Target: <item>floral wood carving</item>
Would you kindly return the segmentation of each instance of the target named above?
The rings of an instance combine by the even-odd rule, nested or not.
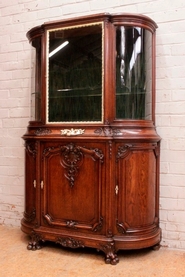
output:
[[[68,145],[61,147],[61,163],[63,166],[63,167],[67,169],[67,174],[66,172],[65,177],[69,180],[71,188],[72,187],[74,186],[75,177],[79,174],[78,173],[80,167],[83,163],[84,156],[81,150],[81,148],[76,146],[72,143],[68,144]]]
[[[56,243],[57,243],[65,247],[75,248],[84,247],[84,245],[81,241],[75,240],[74,239],[70,237],[66,238],[63,238],[59,237],[58,239],[57,237]]]

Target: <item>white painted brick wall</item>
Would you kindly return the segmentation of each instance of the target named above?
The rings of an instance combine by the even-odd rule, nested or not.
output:
[[[157,33],[156,85],[157,89],[156,104],[156,120],[157,130],[162,139],[161,146],[161,169],[160,182],[161,186],[160,201],[160,211],[161,225],[163,233],[162,244],[173,248],[185,249],[185,72],[185,7],[184,0],[173,1],[169,0],[124,0],[86,0],[47,0],[43,1],[37,0],[0,0],[0,117],[0,224],[19,226],[24,208],[24,150],[22,136],[25,132],[30,116],[30,109],[29,105],[30,97],[30,60],[31,56],[29,44],[26,37],[26,32],[31,28],[44,22],[95,13],[106,12],[115,13],[128,12],[139,13],[147,15],[157,22],[158,26]]]

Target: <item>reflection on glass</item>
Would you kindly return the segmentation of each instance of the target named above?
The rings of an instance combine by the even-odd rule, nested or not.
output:
[[[31,79],[31,120],[35,120],[39,121],[41,118],[41,42],[40,38],[36,38],[32,44],[32,52],[31,69],[32,67],[31,74],[32,72]]]
[[[49,67],[48,92],[48,122],[91,122],[102,121],[102,24],[96,24],[92,25],[87,25],[74,28],[67,28],[54,30],[49,32],[49,47],[48,51]]]
[[[152,91],[152,47],[151,49],[152,41],[152,34],[147,30],[143,29],[139,27],[127,27],[121,26],[117,27],[116,34],[116,49],[117,53],[116,62],[116,119],[151,119]]]

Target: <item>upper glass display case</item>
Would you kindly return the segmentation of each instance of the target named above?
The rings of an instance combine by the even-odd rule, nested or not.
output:
[[[107,122],[114,122],[122,120],[148,120],[154,122],[155,90],[155,34],[156,24],[149,18],[142,16],[101,14],[91,18],[85,17],[77,23],[74,19],[52,23],[46,23],[39,27],[34,28],[26,34],[32,43],[34,50],[33,66],[34,74],[32,78],[32,102],[31,106],[32,116],[32,120],[44,122],[46,124],[77,124],[82,123],[99,124]]]

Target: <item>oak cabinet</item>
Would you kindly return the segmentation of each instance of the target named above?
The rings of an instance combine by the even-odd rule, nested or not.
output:
[[[96,232],[102,230],[102,221],[105,216],[105,212],[103,209],[103,196],[105,193],[105,189],[103,185],[103,180],[105,180],[105,167],[103,163],[104,157],[102,153],[106,146],[96,142],[86,143],[73,143],[69,142],[65,143],[43,143],[43,160],[42,164],[43,172],[42,181],[44,185],[41,195],[41,203],[42,215],[41,226],[49,226],[58,227],[65,230],[66,227],[76,230],[83,230],[83,232]]]
[[[106,263],[116,264],[118,262],[117,251],[123,249],[136,249],[159,246],[161,237],[161,230],[159,226],[159,172],[160,138],[156,132],[155,125],[155,33],[157,26],[154,21],[144,15],[120,14],[99,14],[46,23],[30,30],[27,35],[32,47],[32,56],[31,117],[26,134],[22,137],[25,141],[25,210],[21,225],[22,231],[30,235],[31,240],[28,244],[28,249],[39,249],[43,241],[53,241],[67,247],[91,247],[104,251]]]

